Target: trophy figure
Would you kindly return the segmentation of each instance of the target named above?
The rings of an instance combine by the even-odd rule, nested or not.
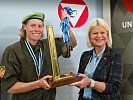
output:
[[[53,29],[52,25],[48,25],[46,26],[47,32],[47,36],[49,47],[50,55],[51,59],[52,69],[53,74],[52,79],[49,79],[48,82],[52,88],[58,87],[70,84],[74,82],[82,80],[80,79],[82,78],[75,76],[77,75],[71,74],[66,74],[60,75],[60,73],[58,61],[55,42],[54,36]]]

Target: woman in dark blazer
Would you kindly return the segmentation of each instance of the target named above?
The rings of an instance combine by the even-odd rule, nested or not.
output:
[[[76,76],[81,77],[82,77],[82,80],[69,85],[74,86],[78,86],[76,87],[80,88],[79,96],[79,100],[121,100],[120,91],[119,93],[119,88],[121,84],[123,71],[123,66],[121,60],[121,53],[111,48],[112,46],[112,39],[110,29],[106,22],[102,19],[100,18],[96,18],[92,20],[89,26],[88,33],[88,46],[93,48],[92,50],[83,52],[80,61],[78,73],[80,73]],[[73,73],[75,72],[70,72]]]

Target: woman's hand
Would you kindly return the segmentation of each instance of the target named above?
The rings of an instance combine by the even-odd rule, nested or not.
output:
[[[47,81],[47,79],[49,79],[53,77],[49,75],[48,75],[46,76],[45,76],[39,80],[38,79],[40,88],[45,88],[43,89],[49,90],[51,88]]]
[[[52,76],[48,75],[46,76],[45,76],[39,80],[27,83],[21,82],[17,82],[11,87],[7,90],[8,93],[13,94],[23,93],[31,91],[39,88],[43,88],[47,90],[49,90],[51,88],[47,81],[47,79],[52,78]]]
[[[70,86],[75,86],[81,89],[89,85],[91,81],[91,79],[89,79],[86,75],[82,74],[78,73],[80,74],[77,74],[78,77],[82,77],[81,81],[80,81],[70,84]],[[70,74],[73,74],[71,73],[75,74],[75,73],[71,71]]]
[[[69,18],[70,21],[70,15],[66,12],[68,11],[65,11],[61,10],[62,16],[61,15],[62,21],[65,17]]]

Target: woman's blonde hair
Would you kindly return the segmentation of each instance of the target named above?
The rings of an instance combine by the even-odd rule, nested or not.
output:
[[[26,39],[26,30],[24,30],[23,24],[22,27],[19,31],[19,36],[24,39]],[[24,23],[24,24],[28,24],[26,23],[28,22]]]
[[[19,35],[20,37],[25,39],[26,37],[26,30],[24,30],[24,25],[26,25],[30,19],[38,19],[43,21],[44,23],[44,18],[45,16],[43,12],[38,11],[34,11],[29,13],[23,18],[22,23],[22,27],[19,31]],[[42,36],[43,38],[43,33]],[[43,24],[43,26],[44,26],[44,25]]]
[[[22,24],[22,28],[19,30],[19,36],[24,39],[26,39],[26,29],[25,31],[23,26]],[[24,24],[26,25],[28,21],[27,21],[23,23]],[[43,33],[41,37],[42,39],[43,37]],[[43,26],[44,26],[44,25],[43,24]]]
[[[101,18],[94,18],[90,23],[89,27],[88,25],[87,38],[87,44],[89,48],[93,47],[93,45],[90,39],[90,36],[89,36],[95,26],[101,26],[106,30],[108,34],[108,38],[107,43],[108,47],[111,47],[112,49],[112,38],[110,29],[107,23]]]

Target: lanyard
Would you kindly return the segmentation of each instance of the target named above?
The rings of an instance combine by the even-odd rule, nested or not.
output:
[[[26,38],[25,43],[26,45],[31,56],[32,56],[36,69],[37,74],[39,77],[42,73],[42,51],[40,47],[39,52],[39,66],[36,58],[36,57],[27,39]]]
[[[63,36],[63,42],[66,47],[68,40],[69,42],[70,34],[70,28],[69,19],[66,17],[61,21],[60,26],[61,30],[62,28]],[[63,11],[66,10],[68,10],[66,6],[64,9],[63,7]]]

